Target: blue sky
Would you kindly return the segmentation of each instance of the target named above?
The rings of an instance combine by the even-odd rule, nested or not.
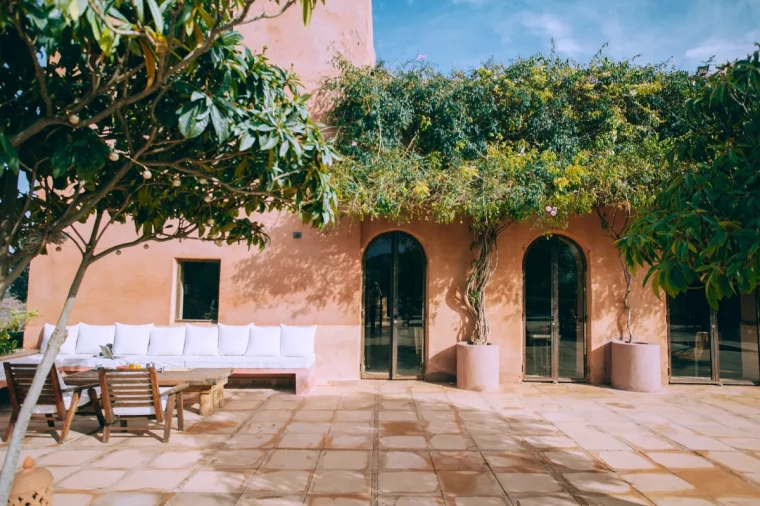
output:
[[[443,70],[471,67],[491,57],[499,61],[549,50],[552,37],[558,54],[585,62],[607,42],[606,54],[616,59],[640,55],[641,62],[663,62],[672,59],[680,68],[693,69],[713,55],[719,62],[745,55],[753,50],[754,41],[760,41],[760,0],[373,0],[375,50],[378,58],[395,64],[424,55]]]

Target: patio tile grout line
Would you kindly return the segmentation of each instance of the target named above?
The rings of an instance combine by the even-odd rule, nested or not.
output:
[[[379,422],[380,404],[380,392],[379,385],[374,385],[373,394],[374,399],[373,408],[373,432],[372,443],[371,466],[371,484],[370,497],[372,506],[378,506],[379,502],[379,480],[380,432]]]
[[[548,474],[554,478],[577,503],[582,506],[588,506],[588,504],[576,489],[565,479],[563,475],[553,468],[543,457],[540,452],[524,439],[521,442],[518,438],[518,443],[529,451],[538,461],[542,463]],[[511,424],[505,417],[493,404],[487,397],[483,396],[485,401],[502,421],[508,426],[513,435],[515,432]],[[512,497],[506,490],[498,479],[497,479],[512,503],[519,506],[519,499]],[[527,406],[531,409],[536,410]]]

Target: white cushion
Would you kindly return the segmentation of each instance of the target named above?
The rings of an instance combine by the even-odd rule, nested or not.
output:
[[[252,325],[250,332],[250,339],[245,354],[247,356],[256,356],[260,357],[273,356],[280,356],[280,339],[281,329],[277,326],[269,327]]]
[[[77,340],[76,349],[76,354],[101,354],[100,346],[114,343],[115,329],[115,325],[89,325],[84,323],[80,323],[79,328],[79,335]]]
[[[57,406],[54,404],[38,404],[33,408],[33,413],[38,414],[53,414],[57,413]],[[90,398],[87,390],[80,391],[80,397],[77,404],[77,408],[84,406],[90,402]],[[63,394],[63,399],[64,407],[66,411],[70,408],[73,396],[73,392],[68,392]],[[100,387],[94,387],[96,393],[99,399],[101,397],[100,393],[101,393]],[[61,388],[65,388],[63,384]]]
[[[225,356],[241,356],[245,354],[248,344],[251,325],[238,326],[226,325],[220,323],[218,326],[218,355]]]
[[[76,346],[79,330],[79,324],[66,327],[68,332],[65,340],[59,351],[59,355],[70,355],[76,353]],[[55,325],[45,323],[43,330],[43,335],[40,352],[44,354],[48,346],[49,340],[50,340],[55,329]]]
[[[155,408],[152,406],[141,406],[139,407],[123,407],[113,408],[114,415],[119,416],[150,416],[155,415]],[[162,412],[165,412],[168,398],[168,395],[160,397],[160,403]],[[159,387],[159,392],[162,393],[172,388],[173,387]]]
[[[281,324],[280,353],[282,356],[293,357],[304,357],[314,355],[314,343],[316,330],[317,326],[290,326]]]
[[[301,369],[311,367],[315,362],[314,355],[306,357],[285,357],[279,356],[275,357],[233,356],[203,357],[186,357],[185,367],[190,368],[221,368],[244,369]]]
[[[206,326],[186,325],[186,333],[184,353],[185,356],[214,356],[218,355],[218,330],[217,326]]]
[[[185,326],[177,326],[175,327],[155,327],[150,330],[150,334],[148,350],[148,355],[165,356],[182,356],[185,342],[185,335],[186,331]]]
[[[115,334],[113,352],[116,355],[146,355],[148,348],[150,335],[150,331],[154,326],[154,324],[140,325],[130,325],[115,323]]]

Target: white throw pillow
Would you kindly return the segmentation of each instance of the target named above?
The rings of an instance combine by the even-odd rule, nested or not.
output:
[[[317,326],[290,326],[281,324],[281,355],[287,357],[305,357],[314,355],[314,343],[316,330]]]
[[[101,354],[100,346],[114,343],[115,329],[115,325],[89,325],[84,323],[80,323],[79,334],[76,346],[76,354]]]
[[[280,338],[281,330],[279,326],[260,326],[252,325],[250,332],[250,338],[247,349],[245,353],[246,356],[280,356]]]
[[[137,325],[130,325],[115,323],[115,334],[113,350],[114,355],[145,355],[147,354],[151,330],[155,324]]]
[[[185,342],[185,335],[186,331],[185,326],[176,326],[174,327],[155,327],[150,330],[149,337],[148,355],[157,356],[182,356]]]
[[[245,354],[248,344],[251,325],[238,326],[218,324],[218,354],[222,356],[241,356]]]
[[[59,351],[59,355],[72,355],[76,353],[76,347],[79,330],[79,324],[66,327],[68,332],[65,340]],[[55,325],[45,323],[43,330],[43,335],[40,352],[44,354],[48,346],[49,340],[50,340],[55,329]]]
[[[186,325],[186,334],[184,356],[218,356],[218,326],[206,326]]]

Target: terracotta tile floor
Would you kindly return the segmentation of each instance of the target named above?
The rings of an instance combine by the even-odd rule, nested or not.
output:
[[[631,505],[760,505],[760,388],[748,387],[672,386],[658,394],[636,394],[585,385],[517,385],[496,394],[469,393],[449,386],[416,382],[367,382],[318,387],[308,399],[272,390],[228,390],[225,407],[206,419],[189,410],[186,415],[186,432],[174,432],[169,445],[147,436],[114,435],[108,445],[98,441],[94,417],[79,417],[69,441],[59,447],[48,434],[29,434],[24,451],[55,476],[55,506],[82,505],[243,505],[378,506]],[[7,408],[0,416],[0,425],[7,420]]]

